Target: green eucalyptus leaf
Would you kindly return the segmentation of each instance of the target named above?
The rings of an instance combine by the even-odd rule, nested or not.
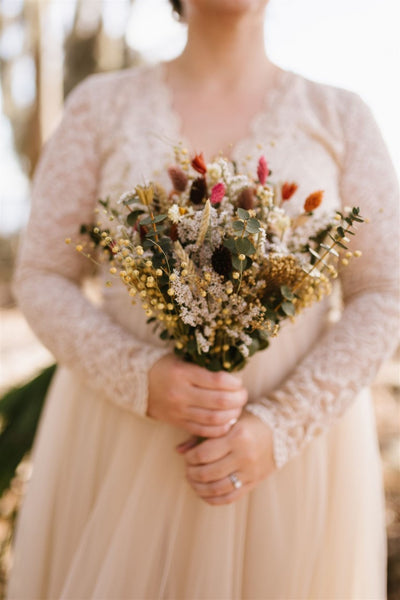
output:
[[[295,316],[295,308],[292,302],[286,301],[282,303],[281,307],[284,313],[288,316]]]
[[[253,339],[249,347],[249,356],[251,356],[260,350],[260,341],[256,338],[257,339]]]
[[[128,214],[128,215],[126,219],[127,225],[132,226],[134,226],[138,218],[141,214],[144,214],[144,211],[140,210],[135,210]]]
[[[242,208],[238,208],[237,210],[237,214],[240,219],[245,220],[249,219],[250,217],[250,215],[248,211]]]
[[[247,222],[246,227],[246,231],[251,234],[259,233],[260,229],[260,222],[255,218],[250,218]]]
[[[321,242],[320,247],[325,249],[330,253],[337,257],[339,257],[339,255],[337,251],[333,248],[332,247],[322,243]]]
[[[167,218],[167,215],[165,214],[159,214],[153,218],[153,222],[155,223],[159,223],[163,221]]]
[[[234,221],[232,225],[234,231],[237,232],[242,233],[245,228],[245,224],[241,221]]]
[[[227,238],[223,241],[223,245],[227,248],[232,252],[236,251],[235,250],[235,240],[232,238]]]
[[[168,255],[171,252],[172,248],[172,240],[168,237],[162,237],[158,242],[158,246],[160,246],[164,252],[164,253]],[[167,259],[170,260],[170,257]]]
[[[284,285],[282,285],[280,289],[283,297],[288,300],[293,300],[295,297],[294,293],[292,291],[288,286]]]
[[[309,250],[310,254],[319,260],[320,259],[320,255],[312,248],[310,246]]]
[[[240,238],[235,241],[235,247],[238,254],[244,254],[248,256],[249,255],[254,254],[256,250],[254,246],[248,238]]]
[[[344,227],[338,226],[337,229],[337,233],[340,237],[341,238],[345,237],[345,232],[343,228]]]
[[[149,240],[148,238],[144,240],[142,244],[143,249],[145,249],[146,250],[154,247],[154,243],[150,238]]]
[[[268,320],[274,322],[272,323],[276,323],[278,320],[278,316],[276,311],[269,308],[267,303],[264,303],[264,305],[267,309],[264,315],[265,320]]]
[[[243,261],[239,260],[239,258],[235,255],[233,255],[232,258],[232,265],[234,269],[240,272],[242,272],[245,268],[247,262],[247,258]]]

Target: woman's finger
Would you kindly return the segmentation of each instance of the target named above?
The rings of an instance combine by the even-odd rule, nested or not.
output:
[[[236,422],[241,412],[241,408],[239,408],[228,410],[214,410],[195,407],[189,407],[186,412],[186,419],[198,423],[201,425],[209,425],[213,426],[220,425],[224,425],[229,423],[232,425]]]
[[[214,482],[229,476],[232,473],[237,471],[237,460],[234,454],[231,452],[219,460],[207,464],[193,465],[188,465],[186,470],[187,478],[191,481],[201,483],[207,483]]]
[[[212,482],[208,483],[202,483],[190,481],[190,485],[199,496],[205,499],[212,498],[220,496],[228,496],[238,489],[240,489],[246,483],[243,481],[243,477],[240,472],[235,473],[242,485],[241,484],[240,488],[234,486],[232,481],[229,476],[217,481]]]
[[[213,410],[231,410],[237,408],[241,408],[247,403],[247,390],[241,386],[238,389],[229,391],[225,390],[208,389],[192,386],[189,390],[184,392],[189,394],[188,399],[190,406]]]
[[[229,391],[235,391],[242,387],[242,382],[239,377],[224,371],[213,372],[196,365],[185,365],[187,368],[187,379],[195,386],[212,390]]]
[[[203,497],[203,500],[207,502],[208,504],[216,506],[221,505],[225,505],[230,504],[238,500],[248,492],[255,487],[250,484],[248,485],[243,485],[240,489],[236,489],[224,495],[207,497]]]
[[[225,436],[219,438],[206,440],[199,444],[198,444],[185,452],[185,459],[187,464],[191,466],[202,465],[212,463],[225,457],[231,452],[231,446]]]
[[[213,426],[201,425],[193,421],[185,420],[180,423],[180,424],[187,432],[193,435],[204,438],[217,438],[225,435],[229,431],[232,426],[229,422],[225,424]]]

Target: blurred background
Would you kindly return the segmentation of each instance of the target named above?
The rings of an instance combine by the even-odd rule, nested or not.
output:
[[[43,144],[60,120],[64,98],[78,82],[91,73],[131,67],[144,62],[155,62],[172,58],[184,47],[186,35],[185,26],[174,16],[167,0],[0,0],[0,343],[0,395],[28,380],[54,361],[46,349],[37,341],[15,306],[10,285],[19,235],[29,215],[29,194],[30,182]],[[337,0],[329,2],[318,0],[270,0],[266,22],[266,46],[270,58],[280,66],[315,80],[353,90],[362,96],[372,109],[384,136],[397,171],[400,177],[400,38],[398,34],[400,19],[400,0]],[[382,368],[373,386],[386,492],[389,547],[388,592],[391,600],[400,598],[400,444],[399,436],[400,395],[399,353]],[[11,558],[10,545],[13,524],[30,470],[29,455],[25,455],[12,481],[0,498],[0,599],[2,595]],[[6,413],[2,412],[0,399],[0,437],[6,427]]]

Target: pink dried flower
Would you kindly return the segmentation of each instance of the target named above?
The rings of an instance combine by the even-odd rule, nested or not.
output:
[[[188,184],[188,180],[187,176],[181,168],[175,165],[168,167],[168,173],[175,190],[179,192],[184,192]]]
[[[264,185],[266,181],[269,174],[269,168],[265,157],[262,155],[259,160],[258,162],[257,173],[259,181],[262,185]]]
[[[224,184],[225,183],[220,182],[213,186],[211,193],[210,200],[211,204],[219,204],[222,200],[225,194],[226,188]]]

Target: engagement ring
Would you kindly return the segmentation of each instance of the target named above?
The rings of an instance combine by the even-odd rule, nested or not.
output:
[[[238,477],[236,474],[233,473],[229,475],[229,479],[230,479],[234,488],[237,489],[241,488],[243,484],[242,483],[242,482]]]

